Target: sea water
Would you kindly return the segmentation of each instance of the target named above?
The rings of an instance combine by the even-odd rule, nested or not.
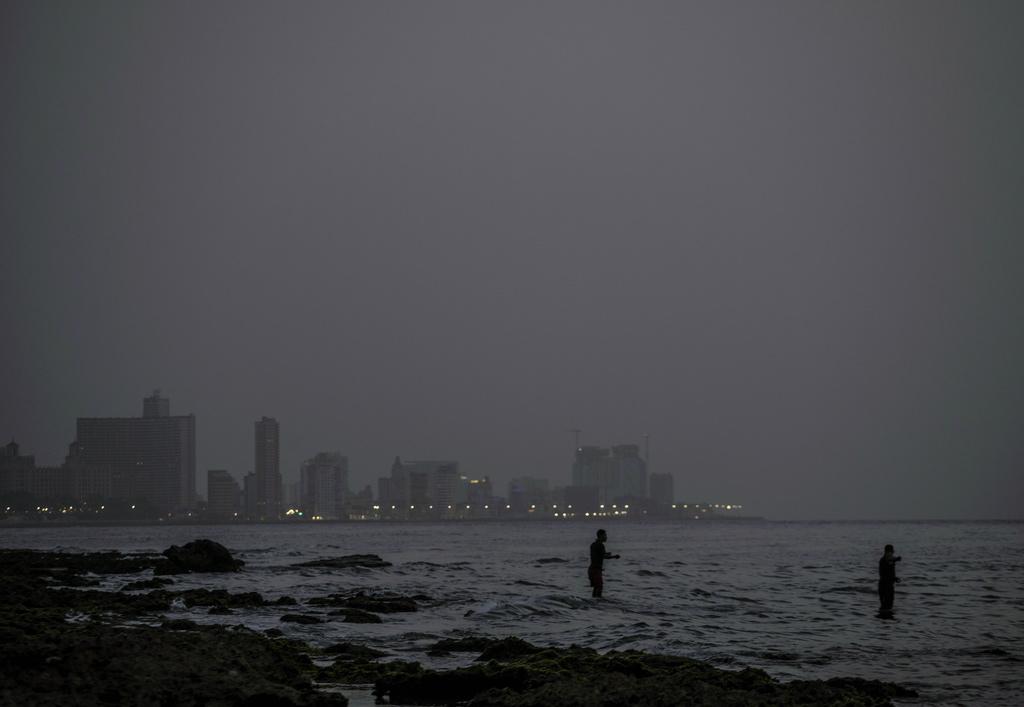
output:
[[[171,616],[206,623],[244,624],[256,630],[279,628],[287,635],[321,647],[344,640],[380,649],[399,659],[420,661],[425,667],[448,668],[469,663],[472,653],[433,658],[424,651],[443,637],[516,636],[539,646],[586,646],[601,651],[634,649],[696,658],[724,668],[759,667],[782,681],[847,676],[881,679],[916,689],[921,696],[900,705],[1020,705],[1024,694],[1024,522],[779,522],[748,520],[649,522],[607,521],[607,550],[622,557],[606,561],[604,598],[591,599],[586,572],[597,523],[570,521],[173,526],[0,528],[0,544],[6,547],[84,551],[158,552],[202,537],[218,541],[247,564],[238,574],[176,576],[173,590],[200,587],[259,592],[270,601],[286,595],[299,600],[359,590],[425,596],[418,612],[384,615],[382,624],[353,624],[335,620],[313,625],[280,622],[281,607],[236,611],[234,617],[209,615],[207,609],[176,606]],[[887,542],[901,557],[893,618],[878,617],[877,563]],[[313,569],[294,566],[309,560],[363,553],[377,554],[393,565],[383,569]],[[130,578],[100,577],[104,588],[119,590]],[[299,606],[288,611],[325,614],[320,608]]]

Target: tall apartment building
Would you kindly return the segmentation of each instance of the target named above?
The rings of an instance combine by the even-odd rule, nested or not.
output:
[[[235,518],[238,510],[237,498],[241,495],[239,485],[227,470],[208,470],[208,494],[207,517],[212,520],[231,520]]]
[[[343,508],[349,494],[348,479],[348,458],[338,453],[320,452],[311,459],[304,461],[300,468],[300,507],[306,515],[328,519],[336,519],[342,517]]]
[[[389,508],[393,506],[396,511],[410,510],[409,516],[430,512],[444,514],[451,505],[453,511],[460,495],[459,490],[460,478],[458,461],[411,461],[403,462],[396,456],[390,476],[379,478],[379,502],[382,507]]]
[[[250,517],[257,520],[275,520],[281,518],[282,492],[282,481],[280,471],[280,460],[279,423],[273,418],[264,417],[255,423],[255,461],[256,489],[255,508],[250,510]]]
[[[171,416],[169,400],[160,396],[160,390],[155,390],[152,396],[143,400],[143,418],[77,418],[76,463],[97,469],[111,469],[111,496],[133,503],[149,503],[160,513],[191,511],[195,506],[196,494],[195,471],[195,415]]]
[[[597,487],[600,504],[611,503],[617,499],[627,497],[648,498],[647,463],[639,454],[639,445],[615,445],[611,450],[594,447],[580,447],[576,451],[572,472],[573,487]]]

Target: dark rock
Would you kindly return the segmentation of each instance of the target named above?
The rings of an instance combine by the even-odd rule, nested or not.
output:
[[[535,654],[545,650],[513,636],[494,641],[484,649],[480,656],[475,659],[482,662],[492,660],[507,661],[516,658]]]
[[[453,652],[465,652],[480,653],[493,645],[499,641],[499,639],[487,637],[466,637],[462,638],[448,638],[440,640],[428,649],[428,653],[432,655],[441,655]]]
[[[726,704],[735,706],[842,705],[846,707],[891,707],[890,697],[909,697],[913,692],[892,684],[844,679],[779,683],[763,671],[750,668],[737,671],[721,670],[691,659],[630,651],[599,654],[591,649],[574,646],[568,649],[547,649],[503,663],[496,660],[447,671],[424,670],[418,663],[390,662],[376,664],[375,693],[380,700],[385,698],[392,704],[464,704],[476,707],[548,707],[617,707],[621,705],[643,705],[653,707],[675,707],[682,704],[709,707]],[[320,681],[352,673],[372,675],[374,666],[357,663],[347,667],[338,663],[317,675]]]
[[[214,607],[218,606],[230,608],[249,608],[266,606],[270,604],[257,592],[245,592],[237,594],[232,594],[222,589],[213,590],[203,588],[171,592],[175,596],[181,598],[188,608],[207,606]]]
[[[192,632],[174,622],[175,630],[149,627],[124,628],[97,625],[69,626],[57,633],[27,636],[16,642],[0,641],[0,703],[28,707],[78,704],[171,705],[198,707],[202,705],[274,705],[284,707],[343,707],[348,704],[345,696],[317,691],[306,674],[315,669],[308,656],[285,644],[251,633],[234,632],[214,627]]]
[[[162,553],[168,560],[167,564],[156,569],[158,574],[175,574],[191,572],[236,572],[245,564],[243,561],[234,559],[228,550],[222,544],[206,539],[200,539],[187,543],[181,547],[173,545]]]
[[[383,560],[379,556],[372,554],[356,554],[333,558],[329,558],[293,564],[292,567],[313,567],[342,569],[355,568],[368,568],[373,569],[393,566],[392,563]]]
[[[316,674],[316,681],[322,683],[334,683],[346,685],[375,683],[379,679],[396,670],[402,670],[416,671],[420,669],[419,663],[393,662],[381,662],[369,660],[365,658],[358,657],[351,659],[338,659],[333,665],[322,668]]]
[[[193,621],[186,619],[165,620],[161,625],[162,628],[170,630],[200,630],[200,625]]]
[[[102,583],[99,580],[89,579],[77,574],[70,572],[65,572],[54,576],[54,581],[56,585],[71,587],[83,587],[98,586]]]
[[[81,575],[91,572],[97,574],[132,574],[152,569],[161,560],[147,555],[124,555],[118,551],[91,553],[74,553],[39,551],[16,549],[1,549],[0,554],[0,575],[34,575],[56,576],[66,573]]]

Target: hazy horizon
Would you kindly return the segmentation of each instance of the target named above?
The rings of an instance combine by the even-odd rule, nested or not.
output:
[[[575,428],[586,445],[640,444],[650,434],[651,471],[674,473],[677,501],[740,503],[748,513],[774,519],[1024,519],[1024,15],[1016,2],[712,3],[274,3],[137,4],[111,3],[5,3],[0,10],[0,319],[5,341],[0,377],[0,434],[45,465],[61,463],[79,417],[139,417],[143,398],[160,387],[174,415],[197,415],[197,487],[205,494],[207,469],[226,469],[239,481],[254,465],[254,422],[267,415],[281,423],[282,475],[294,481],[301,461],[325,450],[349,456],[353,490],[388,474],[393,459],[454,459],[467,477],[491,477],[500,495],[514,475],[569,482]]]

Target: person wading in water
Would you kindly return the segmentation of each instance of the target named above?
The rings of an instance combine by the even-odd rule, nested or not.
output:
[[[893,544],[885,545],[883,556],[880,560],[878,570],[879,575],[878,592],[881,605],[880,612],[884,614],[892,614],[895,592],[895,584],[901,582],[895,573],[896,562],[901,561],[901,556],[895,556]]]
[[[591,544],[590,549],[591,562],[588,571],[588,575],[593,591],[592,596],[599,599],[602,595],[603,583],[603,564],[605,559],[619,559],[619,555],[606,552],[604,543],[607,539],[607,535],[605,530],[601,529],[597,531],[597,539]]]

